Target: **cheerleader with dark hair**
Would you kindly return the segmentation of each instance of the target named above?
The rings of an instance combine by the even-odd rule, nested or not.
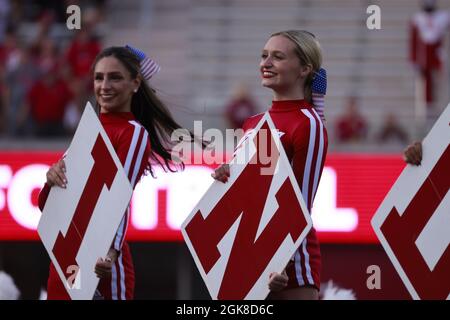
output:
[[[167,171],[176,171],[178,165],[172,162],[170,149],[173,144],[170,137],[174,131],[181,128],[147,82],[160,68],[154,61],[149,58],[140,50],[128,46],[124,47],[111,47],[104,50],[97,56],[93,65],[94,88],[100,120],[123,166],[133,188],[145,172],[149,172],[153,175],[153,165],[159,165]],[[129,209],[127,209],[106,258],[99,258],[95,267],[95,271],[100,281],[95,297],[99,299],[127,300],[133,298],[135,281],[133,263],[128,244],[124,241],[129,220]],[[55,186],[65,188],[66,182],[64,159],[58,162],[47,171],[47,181],[39,196],[39,206],[42,210],[51,187]],[[55,267],[51,263],[48,284],[48,299],[70,299],[68,294],[56,271]]]

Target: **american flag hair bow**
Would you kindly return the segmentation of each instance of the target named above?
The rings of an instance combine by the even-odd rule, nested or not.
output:
[[[151,79],[153,75],[160,71],[161,67],[154,61],[148,57],[147,57],[145,53],[139,49],[133,47],[128,45],[124,46],[135,55],[138,59],[140,63],[140,70],[143,77],[147,81]]]
[[[315,109],[323,121],[325,120],[324,113],[324,97],[326,93],[327,85],[327,74],[325,69],[321,68],[314,74],[312,85],[312,101]]]

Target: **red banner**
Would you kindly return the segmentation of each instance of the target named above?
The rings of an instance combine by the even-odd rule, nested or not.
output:
[[[370,224],[371,218],[397,178],[405,165],[400,155],[364,154],[329,154],[327,159],[312,212],[313,221],[321,242],[336,243],[379,243]],[[210,175],[211,169],[209,165],[187,165],[184,172],[175,174],[156,171],[157,179],[147,176],[143,178],[136,188],[131,205],[131,217],[127,234],[130,241],[183,241],[179,227],[212,181]],[[37,206],[37,197],[40,189],[45,181],[45,174],[49,165],[58,160],[63,152],[0,152],[0,240],[39,240],[36,229],[41,214]]]

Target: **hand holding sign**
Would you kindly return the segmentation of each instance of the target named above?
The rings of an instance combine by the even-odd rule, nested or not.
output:
[[[68,183],[67,179],[65,175],[66,169],[65,164],[63,159],[60,159],[59,161],[50,168],[46,175],[47,180],[47,184],[51,187],[55,185],[56,185],[62,188],[66,188],[66,184]]]

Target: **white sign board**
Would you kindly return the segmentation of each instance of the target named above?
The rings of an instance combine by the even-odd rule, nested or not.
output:
[[[407,165],[389,192],[372,219],[372,225],[382,245],[412,297],[416,299],[450,299],[450,195],[449,191],[450,185],[450,104],[449,104],[423,142],[423,158],[420,166]]]
[[[92,299],[99,281],[94,271],[95,265],[98,258],[106,256],[132,195],[132,187],[116,154],[107,135],[91,105],[88,102],[64,161],[66,166],[67,188],[52,187],[45,205],[38,227],[38,233],[60,277],[72,299]]]
[[[312,221],[287,157],[279,139],[277,130],[267,112],[256,127],[248,135],[244,141],[236,151],[235,156],[230,163],[230,177],[227,183],[215,181],[202,198],[182,225],[182,234],[200,272],[213,299],[265,299],[269,292],[268,285],[270,273],[282,271],[311,228]]]

